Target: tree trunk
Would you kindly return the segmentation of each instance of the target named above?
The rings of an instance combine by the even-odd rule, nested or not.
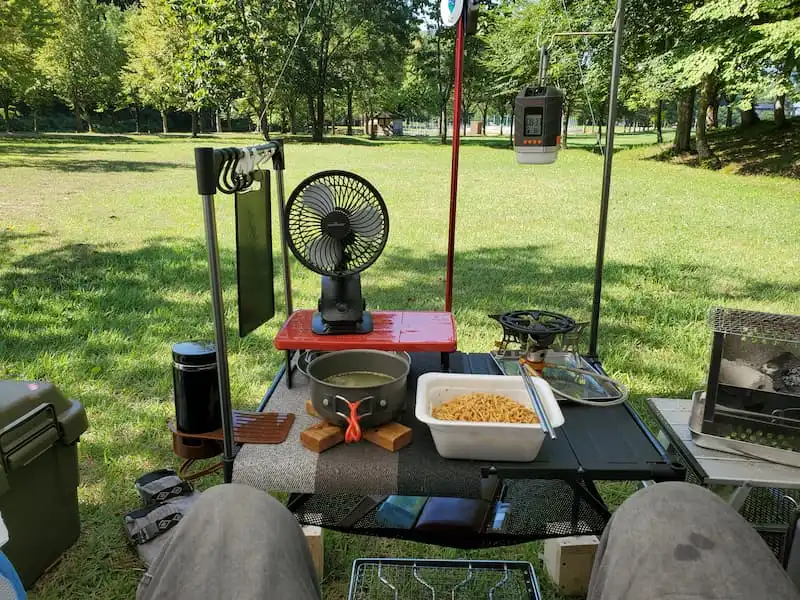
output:
[[[38,134],[39,130],[38,125],[38,112],[35,106],[32,109],[33,125],[34,133]]]
[[[673,152],[678,153],[688,152],[690,148],[692,122],[695,94],[695,88],[690,88],[682,91],[678,97],[677,116],[677,123],[675,137],[673,143]]]
[[[711,102],[707,108],[706,113],[706,127],[715,129],[718,128],[718,114],[719,108],[718,101],[713,97]]]
[[[742,126],[747,127],[751,126],[758,122],[760,119],[758,115],[755,110],[755,108],[751,103],[751,108],[747,110],[741,110],[741,116]]]
[[[233,131],[232,124],[231,110],[231,106],[229,104],[226,109],[226,119],[228,131]]]
[[[257,126],[264,139],[268,141],[270,134],[270,126],[268,121],[267,116],[264,112],[260,111],[257,117],[258,121]]]
[[[166,110],[160,110],[160,114],[162,123],[162,133],[166,135],[169,131],[168,124],[168,118]]]
[[[197,120],[198,129],[200,134],[205,134],[205,129],[204,112],[205,111],[202,110],[198,111]]]
[[[657,104],[656,115],[656,125],[657,143],[662,144],[663,142],[663,101],[659,100]]]
[[[785,109],[786,95],[782,94],[777,96],[775,101],[774,108],[774,119],[776,127],[780,128],[784,128],[787,126],[787,122],[785,113]]]
[[[4,116],[6,128],[6,132],[9,133],[11,132],[10,115],[9,105],[8,104],[4,104],[3,106]]]
[[[85,119],[88,127],[88,131],[89,133],[93,133],[94,132],[93,125],[91,117],[91,111],[87,110],[85,112]]]
[[[289,108],[289,112],[290,132],[293,134],[297,133],[297,125],[296,112],[297,108],[296,106],[296,102],[291,102]]]
[[[215,125],[216,133],[222,133],[223,129],[222,124],[222,117],[221,112],[218,108],[215,112]]]
[[[602,115],[608,113],[604,109],[603,105],[601,103],[600,108],[600,113],[598,116],[598,127],[596,143],[598,147],[604,147],[603,133],[602,129],[603,125],[603,120]]]
[[[708,141],[707,134],[707,121],[708,113],[713,97],[715,83],[713,74],[707,74],[702,79],[699,88],[699,98],[695,124],[696,134],[696,142],[698,157],[701,161],[710,161],[715,158]]]
[[[309,92],[307,96],[308,110],[308,115],[312,122],[312,133],[315,126],[315,122],[316,118],[315,116],[316,112],[314,97],[313,92]]]
[[[322,142],[324,138],[324,120],[325,116],[324,93],[324,89],[321,85],[317,91],[316,102],[316,112],[314,116],[314,123],[312,140],[316,142]]]
[[[447,144],[447,110],[445,105],[440,111],[442,127],[441,128],[441,144]],[[454,123],[454,128],[458,125]]]
[[[135,126],[135,133],[138,134],[140,133],[140,109],[138,105],[134,104],[133,106]]]
[[[728,101],[726,119],[726,127],[728,128],[732,128],[733,124],[733,109],[731,105],[730,101]]]
[[[265,102],[261,101],[260,100],[258,108],[258,126],[265,140],[268,141],[270,140],[270,126],[269,117],[267,113],[267,107]]]
[[[569,122],[571,111],[571,106],[568,102],[564,108],[562,119],[561,130],[561,149],[567,149],[568,145],[568,132]]]
[[[504,124],[505,116],[503,115],[501,116],[500,129],[500,135],[502,138],[504,131],[503,132],[504,127]]]
[[[191,137],[195,139],[198,135],[198,116],[197,111],[192,110],[191,113]]]
[[[509,143],[511,148],[515,147],[514,146],[514,113],[513,108],[510,113],[509,126]]]
[[[288,107],[283,107],[280,112],[281,118],[281,133],[288,133]]]
[[[74,114],[76,132],[83,132],[83,125],[80,112],[80,109],[78,105],[74,104],[73,114]]]
[[[353,94],[352,90],[348,89],[347,96],[347,135],[352,137],[353,133]]]

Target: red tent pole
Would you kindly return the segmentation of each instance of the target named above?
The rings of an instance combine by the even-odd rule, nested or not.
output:
[[[461,116],[462,112],[462,86],[465,30],[464,25],[465,18],[463,14],[456,27],[454,90],[453,129],[449,217],[448,240],[448,248],[446,274],[445,311],[452,312],[452,307],[456,216],[457,203]],[[442,125],[446,128],[446,122]]]

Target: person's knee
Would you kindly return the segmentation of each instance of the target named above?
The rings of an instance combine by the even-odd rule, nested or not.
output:
[[[719,498],[709,491],[697,485],[680,482],[668,482],[654,485],[640,490],[627,499],[615,512],[615,518],[622,519],[636,518],[649,519],[682,513],[689,514],[708,509],[717,511],[726,506]]]
[[[698,485],[682,482],[666,482],[650,486],[637,492],[629,498],[629,501],[640,502],[651,502],[656,499],[663,502],[671,504],[698,503],[715,503],[719,502],[719,498],[708,490]]]
[[[290,512],[277,500],[266,492],[257,489],[243,484],[230,483],[215,486],[203,492],[195,507],[201,512],[213,513],[217,515],[226,515],[240,519],[254,518],[260,520],[274,518],[287,518],[294,519]]]

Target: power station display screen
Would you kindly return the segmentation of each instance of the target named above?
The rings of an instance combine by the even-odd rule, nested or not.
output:
[[[532,107],[525,111],[524,126],[524,137],[541,137],[543,133],[543,109],[540,107]]]

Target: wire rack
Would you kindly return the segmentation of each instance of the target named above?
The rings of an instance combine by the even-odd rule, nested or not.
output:
[[[708,325],[714,332],[751,338],[758,338],[795,343],[800,342],[800,316],[768,313],[735,309],[715,308],[710,311],[708,318]]]
[[[438,599],[465,600],[489,599],[494,600],[514,600],[521,599],[541,600],[541,595],[534,571],[530,563],[517,561],[479,561],[412,559],[357,559],[354,563],[348,600],[434,600]]]
[[[302,525],[314,525],[345,532],[408,540],[466,549],[496,547],[556,537],[590,534],[600,535],[608,522],[608,514],[577,493],[577,485],[585,490],[584,484],[576,484],[575,488],[563,480],[505,480],[506,490],[503,502],[510,506],[510,511],[501,528],[473,532],[445,533],[433,531],[388,528],[376,519],[377,505],[359,516],[356,521],[351,521],[365,498],[359,494],[320,494],[308,495],[291,504],[290,508]]]

